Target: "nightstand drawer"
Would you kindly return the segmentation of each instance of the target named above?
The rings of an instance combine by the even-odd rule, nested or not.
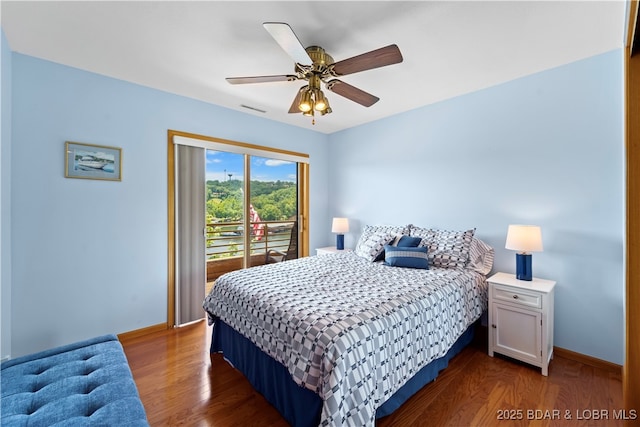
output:
[[[494,297],[495,300],[515,305],[537,308],[542,308],[542,296],[538,293],[531,293],[518,289],[506,287],[502,287],[498,285],[494,285],[495,292]]]

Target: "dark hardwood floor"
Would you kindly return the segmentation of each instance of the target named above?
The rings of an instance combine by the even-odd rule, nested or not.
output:
[[[492,358],[487,355],[485,338],[481,332],[477,339],[453,360],[434,382],[427,385],[390,416],[378,420],[377,426],[509,426],[623,426],[620,419],[623,401],[620,375],[557,356],[551,362],[548,377],[542,377],[540,369],[498,356]],[[277,411],[254,391],[246,379],[218,355],[211,357],[208,352],[211,328],[203,321],[188,326],[128,339],[122,341],[135,380],[151,426],[288,426]]]

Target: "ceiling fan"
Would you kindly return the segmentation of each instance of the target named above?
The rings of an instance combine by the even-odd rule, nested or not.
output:
[[[290,108],[288,113],[301,113],[308,116],[314,116],[314,111],[324,115],[332,112],[327,99],[321,89],[321,81],[325,84],[326,89],[368,108],[377,102],[379,98],[344,82],[335,78],[346,75],[402,62],[403,58],[398,47],[394,44],[343,60],[336,62],[322,47],[316,46],[303,47],[296,35],[288,24],[276,22],[266,22],[262,25],[295,62],[294,74],[245,77],[230,77],[225,79],[231,84],[242,84],[287,81],[306,80],[308,84],[300,88]]]

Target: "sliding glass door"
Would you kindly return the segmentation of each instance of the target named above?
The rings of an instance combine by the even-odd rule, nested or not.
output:
[[[203,298],[221,275],[234,270],[294,259],[308,254],[308,241],[305,217],[308,206],[308,155],[170,131],[169,136],[170,161],[169,166],[170,183],[169,192],[170,239],[169,244],[169,323],[175,319],[172,307],[180,314],[181,300],[188,296],[193,299],[194,292]],[[192,199],[177,198],[179,177],[192,169],[196,171],[202,169],[201,177],[204,187],[203,206],[180,206]],[[190,289],[186,291],[183,287],[185,273],[197,268],[198,262],[187,256],[180,256],[184,251],[183,246],[194,247],[198,232],[203,241],[204,279],[199,290]],[[180,146],[196,147],[204,154],[193,159],[205,163],[202,168],[176,161]],[[179,219],[185,216],[184,212],[203,212],[203,227],[198,231],[192,227],[188,229],[180,226]],[[197,280],[188,280],[186,286],[193,287]],[[196,253],[190,248],[190,254]]]
[[[298,257],[297,244],[297,231],[292,232],[297,224],[299,212],[298,205],[297,163],[289,161],[244,154],[239,154],[216,150],[206,150],[206,231],[207,281],[209,286],[221,275],[230,271]]]
[[[251,266],[283,261],[298,258],[299,254],[297,223],[299,215],[298,202],[299,191],[297,173],[298,165],[294,162],[265,157],[253,156],[250,161],[250,206],[251,224],[253,236],[250,262]]]
[[[241,154],[206,149],[206,248],[207,270],[207,292],[216,279],[224,273],[244,267],[245,236],[244,227],[245,199],[244,195],[245,181],[245,156]]]

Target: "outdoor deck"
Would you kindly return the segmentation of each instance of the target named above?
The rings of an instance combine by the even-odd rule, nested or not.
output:
[[[243,268],[244,256],[244,235],[241,222],[221,222],[207,224],[207,235],[206,239],[207,249],[207,266],[206,279],[208,284],[212,284],[216,279],[225,273]],[[278,250],[286,253],[291,237],[291,231],[295,221],[261,221],[259,222],[251,222],[251,236],[250,245],[251,251],[250,266],[264,265],[266,261],[266,255],[269,250]]]

